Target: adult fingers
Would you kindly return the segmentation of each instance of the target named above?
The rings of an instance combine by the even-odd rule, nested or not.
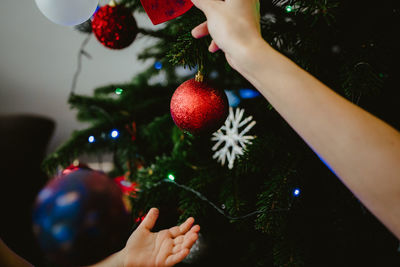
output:
[[[154,226],[159,215],[159,210],[156,208],[152,208],[145,217],[145,218],[142,222],[139,227],[144,228],[150,231]]]
[[[214,53],[218,51],[219,49],[218,45],[216,44],[214,40],[213,39],[208,49],[211,53]]]
[[[209,34],[208,25],[207,26],[207,21],[206,21],[192,29],[192,33],[191,31],[193,37],[196,38],[200,38]]]

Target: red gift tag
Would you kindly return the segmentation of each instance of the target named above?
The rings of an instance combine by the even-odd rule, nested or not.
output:
[[[141,3],[153,24],[156,25],[173,19],[187,12],[194,4],[189,0],[141,0]]]
[[[138,191],[137,184],[133,182],[128,181],[125,177],[126,176],[120,176],[115,178],[114,177],[114,182],[118,185],[121,190],[122,190],[123,194],[134,197],[136,192]]]

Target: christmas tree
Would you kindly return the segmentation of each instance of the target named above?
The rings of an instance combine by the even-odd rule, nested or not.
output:
[[[99,9],[89,26],[100,42],[110,48],[119,49],[130,45],[138,34],[156,38],[154,45],[144,50],[137,60],[153,60],[155,64],[127,83],[108,85],[94,90],[93,96],[83,96],[72,92],[69,99],[70,106],[78,110],[78,120],[90,123],[89,128],[75,132],[68,141],[46,159],[43,165],[49,174],[54,174],[60,166],[65,167],[82,154],[113,153],[114,168],[109,175],[126,179],[137,184],[138,192],[130,199],[133,218],[141,218],[150,207],[159,207],[161,211],[160,227],[180,222],[192,215],[202,227],[200,240],[184,263],[194,266],[396,266],[400,263],[397,240],[376,220],[338,179],[330,169],[304,142],[257,91],[227,63],[223,52],[212,54],[207,51],[211,38],[194,39],[190,31],[205,20],[203,13],[194,7],[178,17],[166,22],[161,30],[138,29],[130,14],[145,11],[139,0],[124,0]],[[396,43],[400,18],[399,4],[389,0],[371,4],[363,1],[316,0],[263,0],[260,7],[262,35],[274,48],[288,57],[340,94],[396,127],[400,128],[399,108],[396,102],[399,51]],[[190,134],[178,128],[171,117],[170,102],[176,88],[196,74],[214,87],[224,89],[229,97],[230,111],[224,126],[214,133]],[[166,78],[160,83],[150,82],[157,74]],[[188,69],[184,73],[177,71],[180,66]],[[108,31],[103,28],[104,21],[108,22]],[[165,1],[165,9],[174,3]],[[126,32],[117,32],[121,25]],[[112,39],[116,32],[119,40]]]

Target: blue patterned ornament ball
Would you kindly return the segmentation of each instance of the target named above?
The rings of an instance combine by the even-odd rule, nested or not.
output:
[[[130,228],[130,216],[123,202],[122,193],[116,184],[106,175],[102,172],[85,169],[79,169],[60,176],[50,181],[41,191],[37,197],[33,215],[34,230],[40,245],[48,260],[58,266],[79,266],[93,264],[122,248],[129,236]]]

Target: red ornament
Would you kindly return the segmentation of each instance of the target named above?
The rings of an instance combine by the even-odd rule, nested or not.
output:
[[[224,91],[212,87],[207,83],[192,79],[185,82],[177,88],[172,97],[170,107],[172,117],[176,125],[182,130],[187,131],[195,135],[206,134],[211,133],[220,128],[225,121],[228,114],[228,101]]]
[[[114,6],[110,5],[107,5],[100,8],[94,16],[92,23],[93,32],[100,43],[109,48],[114,49],[122,49],[128,47],[135,39],[138,32],[138,28],[135,20],[132,14],[131,10],[121,5]]]
[[[189,0],[141,0],[142,5],[149,17],[153,24],[156,25],[173,19],[187,12],[194,4]]]

